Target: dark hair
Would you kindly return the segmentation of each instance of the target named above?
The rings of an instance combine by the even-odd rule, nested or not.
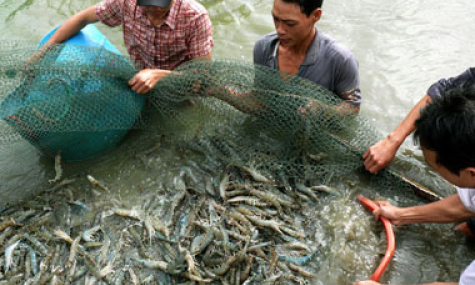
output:
[[[475,167],[475,84],[455,88],[449,91],[443,96],[434,99],[426,107],[422,109],[420,118],[415,122],[416,130],[414,134],[414,140],[419,142],[421,146],[436,153],[436,163],[443,166],[453,173],[459,175],[460,171],[468,167]]]
[[[323,0],[283,0],[284,2],[289,3],[294,3],[299,5],[301,9],[302,12],[308,16],[306,17],[310,16],[313,11],[318,8],[322,8],[321,7],[323,3]]]

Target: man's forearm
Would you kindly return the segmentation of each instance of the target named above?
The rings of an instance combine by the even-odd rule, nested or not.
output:
[[[392,132],[388,135],[387,139],[399,146],[403,143],[407,136],[409,136],[415,129],[415,122],[420,116],[420,110],[425,106],[431,101],[431,97],[429,95],[425,95],[411,110],[409,113],[397,128]]]
[[[85,10],[81,11],[70,18],[59,27],[58,29],[45,44],[46,47],[53,44],[57,44],[61,43],[70,38],[79,32],[83,28],[87,25],[91,23],[97,22],[99,19],[95,13],[95,6],[91,6]]]
[[[475,213],[468,210],[462,203],[458,194],[456,194],[443,199],[443,200],[420,206],[401,208],[398,220],[402,224],[425,223],[445,223],[454,222],[470,218],[475,217]]]

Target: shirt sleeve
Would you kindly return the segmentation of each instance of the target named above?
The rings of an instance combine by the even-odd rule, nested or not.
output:
[[[259,40],[255,43],[253,51],[253,60],[254,64],[256,64],[265,65],[264,54],[264,42],[261,38],[261,40]]]
[[[459,281],[459,285],[470,285],[475,284],[475,261],[473,261],[464,271],[461,276]]]
[[[358,64],[356,60],[353,55],[346,57],[342,63],[339,70],[339,74],[337,78],[336,87],[336,94],[344,100],[352,104],[352,105],[359,106],[361,103],[361,94],[359,84],[359,77]]]
[[[196,17],[190,24],[191,29],[190,38],[189,45],[190,43],[190,55],[192,59],[208,55],[211,51],[214,44],[213,38],[212,25],[210,18],[208,14],[204,13]]]
[[[475,83],[475,68],[469,68],[468,70],[458,76],[446,79],[442,79],[430,86],[427,93],[432,98],[444,96],[447,91],[456,87],[462,86],[465,84],[471,84]]]
[[[475,212],[475,189],[467,188],[457,188],[457,191],[463,205],[469,210],[473,212]]]
[[[124,1],[126,0],[104,0],[95,6],[95,12],[101,22],[108,26],[113,27],[120,25],[123,21],[123,17]]]

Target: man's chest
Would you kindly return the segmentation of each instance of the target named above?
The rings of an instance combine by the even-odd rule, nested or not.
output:
[[[170,51],[179,50],[186,48],[188,41],[188,33],[184,27],[178,26],[172,29],[166,25],[155,26],[139,24],[135,24],[132,22],[127,22],[124,26],[124,36],[127,42],[130,46],[139,47],[144,50],[154,52],[157,50],[169,49]]]
[[[278,65],[278,69],[281,71],[291,74],[296,75],[299,73],[300,67],[303,62],[305,58],[305,54],[301,55],[295,55],[284,52],[279,52],[278,56],[277,57]]]

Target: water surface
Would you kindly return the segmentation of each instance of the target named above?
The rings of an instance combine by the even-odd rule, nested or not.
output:
[[[475,55],[475,43],[473,22],[475,10],[472,0],[444,1],[417,0],[413,1],[394,0],[372,0],[334,1],[326,0],[323,17],[317,26],[320,30],[337,39],[353,51],[359,61],[363,101],[361,115],[368,119],[381,137],[387,135],[422,97],[431,84],[441,78],[458,75],[470,66]],[[317,284],[346,284],[369,275],[377,260],[373,254],[384,247],[373,245],[384,237],[369,216],[353,201],[353,193],[349,190],[344,197],[332,201],[317,214],[321,216],[319,238],[331,248],[331,257],[323,264]],[[383,280],[392,284],[408,284],[438,281],[457,281],[461,272],[475,256],[473,245],[454,235],[450,225],[414,225],[396,228],[397,246],[395,258]],[[131,134],[122,148],[95,160],[78,165],[65,166],[65,174],[78,175],[85,186],[84,174],[91,173],[115,189],[117,196],[132,206],[141,200],[133,198],[144,189],[153,188],[175,176],[180,166],[187,159],[171,146],[166,146],[144,161],[138,160],[134,153],[149,147],[150,143],[159,139],[159,134],[146,135]],[[214,27],[215,43],[213,57],[252,61],[253,44],[261,36],[274,30],[270,13],[272,0],[257,1],[203,0],[202,4],[209,10]],[[2,0],[0,4],[0,32],[3,41],[14,40],[38,42],[48,31],[59,25],[73,14],[95,3],[95,1],[56,1],[34,0],[18,1]],[[48,186],[46,180],[55,177],[52,162],[42,157],[28,145],[18,143],[1,151],[0,166],[0,198],[3,205]],[[409,138],[397,154],[402,160],[401,167],[409,172],[420,169],[428,175],[420,181],[436,175],[425,166],[420,152]],[[120,28],[111,29],[98,23],[99,29],[125,54],[125,49]],[[361,229],[372,229],[368,235],[362,235]],[[441,193],[450,194],[452,189],[442,189]],[[143,168],[144,163],[152,168]]]

